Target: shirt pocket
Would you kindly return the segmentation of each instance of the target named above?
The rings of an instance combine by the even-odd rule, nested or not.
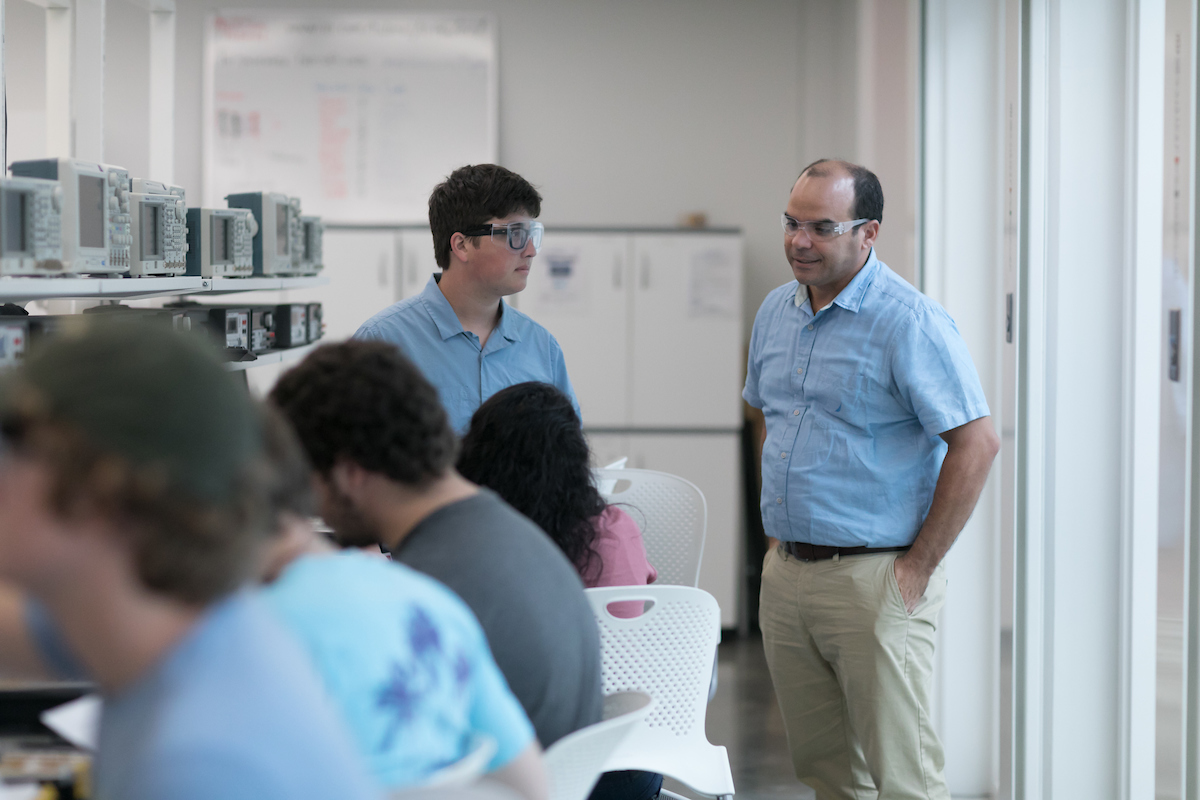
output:
[[[866,381],[865,375],[858,369],[848,367],[844,369],[825,370],[819,382],[818,396],[813,399],[826,412],[837,417],[846,418],[849,412],[862,408],[864,401],[864,388]]]

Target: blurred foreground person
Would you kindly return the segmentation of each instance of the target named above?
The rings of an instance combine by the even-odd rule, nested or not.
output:
[[[579,419],[569,398],[552,385],[528,381],[500,391],[483,403],[473,416],[461,446],[457,469],[465,478],[490,489],[538,525],[553,539],[575,566],[587,587],[652,584],[658,572],[649,564],[640,530],[634,520],[617,506],[606,504],[596,487],[589,464],[590,452]],[[605,772],[591,794],[592,800],[641,800],[659,795],[663,779],[661,774],[638,771]],[[634,617],[641,613],[641,602],[614,603],[608,608],[615,617]]]
[[[278,381],[270,397],[290,421],[317,474],[321,514],[344,546],[382,545],[395,560],[437,579],[458,594],[478,617],[498,666],[530,719],[544,748],[577,729],[600,720],[602,710],[599,632],[579,578],[565,556],[540,529],[493,494],[465,480],[453,469],[456,441],[434,388],[395,346],[381,342],[352,341],[320,347]]]
[[[106,319],[48,344],[4,380],[0,408],[4,447],[0,463],[0,575],[26,591],[25,630],[14,636],[8,623],[0,656],[4,667],[96,680],[106,700],[93,776],[97,800],[369,798],[377,795],[363,763],[302,650],[260,598],[239,589],[256,562],[266,531],[265,476],[258,411],[205,345],[157,328]]]
[[[546,775],[533,728],[493,660],[479,623],[459,598],[436,581],[402,565],[355,550],[337,550],[309,521],[315,510],[308,462],[286,421],[270,406],[265,408],[266,448],[274,473],[271,494],[276,534],[264,557],[265,597],[308,651],[376,778],[391,789],[418,786],[437,771],[469,755],[478,736],[488,737],[496,746],[487,766],[488,777],[507,785],[528,800],[546,800]]]

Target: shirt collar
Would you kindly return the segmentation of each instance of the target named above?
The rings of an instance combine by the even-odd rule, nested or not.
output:
[[[517,342],[522,340],[518,330],[517,319],[516,313],[511,309],[505,301],[501,298],[500,305],[500,319],[496,327],[495,332],[500,334],[504,339],[510,342]]]
[[[464,328],[449,302],[441,291],[438,285],[440,273],[433,273],[422,291],[420,296],[441,336],[444,341],[464,332]],[[495,331],[509,342],[516,342],[521,340],[517,325],[516,316],[502,299],[501,302],[500,319]]]
[[[837,305],[856,314],[859,310],[866,291],[872,283],[874,275],[878,270],[879,263],[872,247],[866,262],[851,281],[837,296],[831,305]],[[802,308],[809,303],[809,313],[815,315],[819,310],[811,309],[810,298],[805,285],[798,284],[794,300],[795,305]]]
[[[435,272],[430,278],[420,295],[422,302],[427,309],[440,335],[444,341],[464,332],[462,325],[449,302],[442,293],[437,282],[440,275]]]

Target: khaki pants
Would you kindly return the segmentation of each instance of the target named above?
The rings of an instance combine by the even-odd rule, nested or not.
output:
[[[944,569],[940,564],[931,577],[925,594],[911,616],[906,612],[892,568],[898,553],[873,554],[810,562],[799,561],[777,547],[766,555],[761,591],[760,620],[767,661],[785,724],[796,777],[813,788],[820,799],[889,800],[950,797],[943,775],[944,753],[929,719],[930,689],[936,619],[945,595]]]

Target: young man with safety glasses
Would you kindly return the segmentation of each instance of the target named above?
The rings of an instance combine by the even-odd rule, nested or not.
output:
[[[540,325],[501,300],[524,289],[533,259],[542,245],[543,225],[535,220],[540,214],[541,196],[523,177],[496,164],[461,166],[433,190],[428,204],[436,261],[442,272],[432,275],[421,293],[384,309],[361,326],[354,338],[385,341],[399,346],[436,388],[456,434],[464,433],[475,410],[494,393],[513,384],[529,381],[549,382],[565,393],[578,408],[561,349],[553,336]]]

